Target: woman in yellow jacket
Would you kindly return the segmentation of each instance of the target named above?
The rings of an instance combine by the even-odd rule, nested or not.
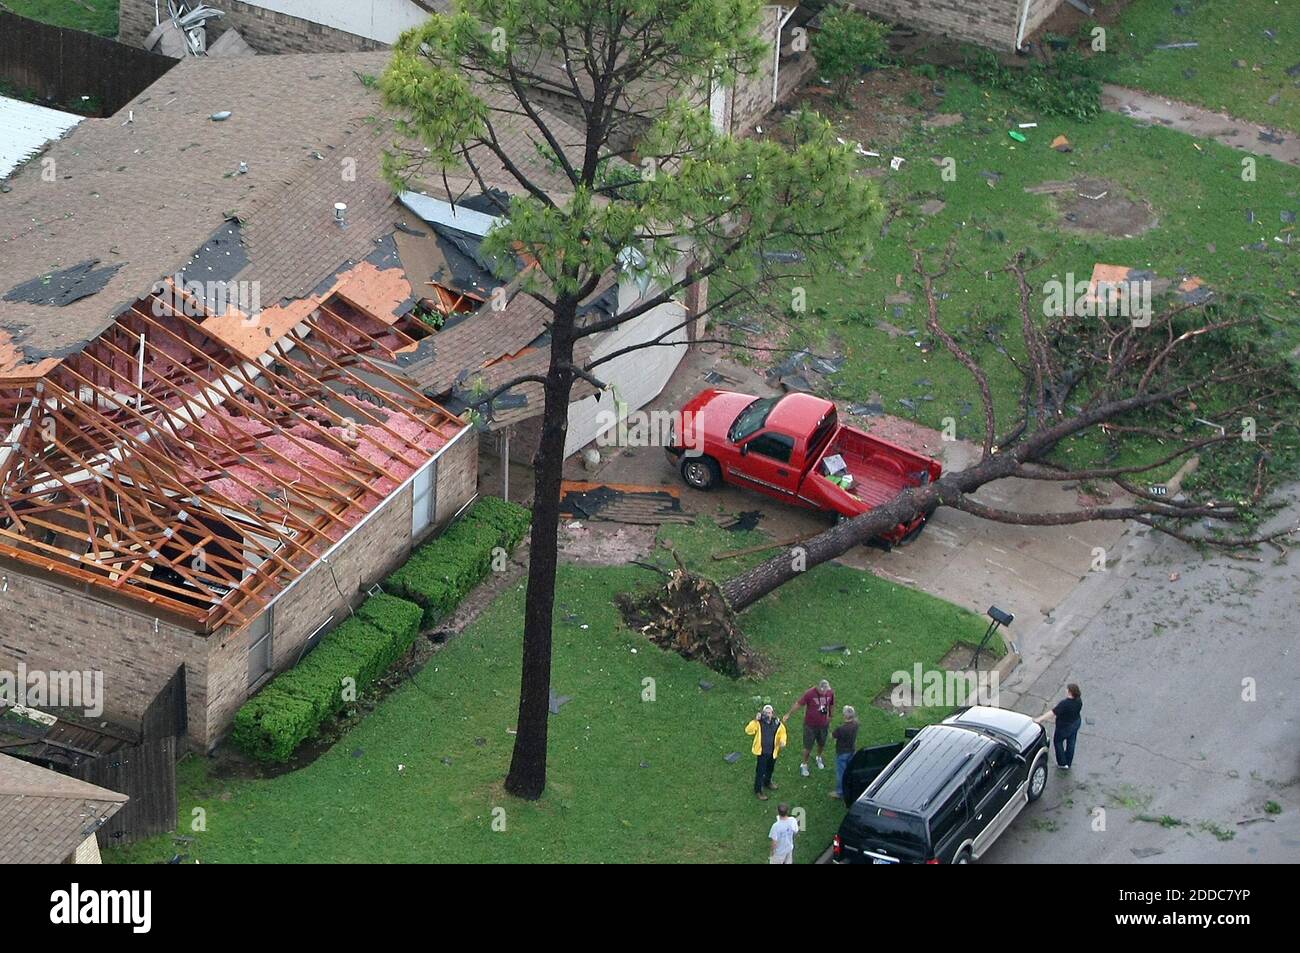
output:
[[[754,785],[755,794],[759,800],[768,800],[767,789],[776,790],[778,786],[771,781],[776,759],[787,742],[787,733],[784,723],[775,714],[773,706],[767,705],[746,725],[745,733],[754,737],[752,752],[756,757],[756,769]]]

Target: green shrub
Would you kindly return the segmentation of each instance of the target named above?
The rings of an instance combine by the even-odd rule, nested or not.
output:
[[[490,572],[495,550],[512,550],[524,536],[531,522],[531,513],[527,508],[492,497],[484,497],[437,538],[417,549],[408,561],[385,582],[384,589],[420,606],[424,611],[423,624],[427,627],[435,624],[450,613],[471,589]]]
[[[330,718],[336,716],[355,695],[344,696],[344,686],[353,686],[357,695],[380,679],[405,653],[420,632],[421,608],[390,595],[382,594],[372,597],[327,636],[294,667],[276,677],[238,710],[231,739],[237,747],[258,760],[285,762],[302,742],[316,736]]]
[[[232,742],[240,749],[258,760],[276,762],[286,762],[297,747],[313,733],[319,725],[312,704],[279,690],[273,681],[242,705],[236,714],[232,734]]]
[[[1056,55],[1048,62],[1039,61],[1025,68],[1012,68],[1003,65],[997,54],[989,50],[967,51],[965,70],[979,83],[1006,91],[1023,100],[1026,107],[1044,114],[1085,122],[1094,119],[1101,111],[1101,85],[1094,62],[1071,48]]]
[[[854,10],[841,8],[823,17],[821,29],[813,38],[812,50],[820,74],[833,84],[837,99],[846,99],[850,81],[864,68],[878,66],[883,60],[887,49],[888,25],[872,19]]]
[[[389,591],[369,598],[294,667],[276,677],[236,712],[232,743],[257,760],[285,762],[302,742],[317,735],[325,722],[345,708],[344,685],[353,683],[358,694],[375,683],[403,656],[417,638],[423,625],[434,623],[454,610],[466,593],[490,571],[496,549],[513,550],[527,531],[532,517],[526,508],[490,497],[479,500],[472,509],[436,539],[418,548],[407,562],[384,585]]]

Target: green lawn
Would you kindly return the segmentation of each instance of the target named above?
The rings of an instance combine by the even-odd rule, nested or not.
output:
[[[16,14],[56,26],[72,28],[108,37],[117,37],[119,0],[4,0],[4,6]]]
[[[786,586],[743,616],[751,641],[775,662],[775,672],[762,682],[734,682],[658,648],[621,625],[611,601],[617,593],[659,578],[641,567],[562,568],[555,631],[554,691],[573,698],[551,720],[549,787],[541,802],[523,803],[504,795],[500,784],[508,765],[516,713],[523,594],[520,586],[499,599],[474,624],[319,759],[303,769],[269,780],[222,780],[205,758],[190,756],[179,767],[182,833],[196,806],[206,810],[207,830],[182,847],[167,836],[107,853],[109,861],[150,862],[181,852],[203,862],[759,862],[778,800],[760,803],[752,795],[753,761],[743,727],[764,700],[782,708],[823,676],[863,714],[862,744],[896,740],[920,718],[899,719],[870,704],[896,670],[937,663],[956,638],[977,641],[983,630],[982,618],[926,595],[841,566],[827,565]],[[806,810],[807,828],[798,848],[799,860],[810,861],[829,843],[843,811],[831,798],[833,763],[807,780],[797,778],[797,754],[786,754],[776,768],[781,797]],[[671,531],[687,560],[698,563],[709,551],[751,545],[762,537],[703,527]],[[822,653],[821,645],[846,643],[851,654]],[[646,678],[654,679],[655,701],[642,701]],[[493,818],[504,816],[505,831],[493,831]]]
[[[945,98],[938,111],[965,117],[952,128],[914,128],[894,152],[908,161],[882,180],[882,194],[899,212],[867,264],[857,272],[820,278],[807,287],[808,312],[793,321],[793,345],[845,356],[844,369],[826,379],[833,396],[854,404],[882,396],[885,410],[938,429],[946,416],[956,419],[959,437],[970,438],[982,433],[982,415],[970,376],[939,344],[929,354],[916,345],[924,337],[925,309],[919,279],[913,274],[910,245],[928,249],[932,267],[952,234],[960,236],[956,267],[939,285],[941,321],[975,356],[988,373],[1002,420],[1016,412],[1021,379],[1001,349],[1021,354],[1015,280],[1000,271],[1017,250],[1030,247],[1048,262],[1031,274],[1035,308],[1041,309],[1043,282],[1070,274],[1085,283],[1097,262],[1153,269],[1163,278],[1198,275],[1217,291],[1255,294],[1262,310],[1281,319],[1275,326],[1279,350],[1290,351],[1300,343],[1294,293],[1300,285],[1299,247],[1273,241],[1295,231],[1281,213],[1300,210],[1300,170],[1260,157],[1256,182],[1243,182],[1238,152],[1161,127],[1143,127],[1122,116],[1106,114],[1087,124],[1029,114],[1004,95],[982,89],[961,75],[944,75]],[[1105,180],[1113,190],[1150,203],[1159,224],[1131,238],[1063,230],[1052,196],[1026,193],[1026,187],[1080,177]],[[955,158],[956,181],[944,181],[934,159]],[[1014,142],[1007,134],[1021,122],[1036,122],[1037,129],[1026,129],[1027,143]],[[1054,152],[1048,144],[1062,133],[1074,144],[1072,153]],[[919,207],[929,198],[947,203],[936,215],[922,215]],[[1099,447],[1089,441],[1068,452],[1090,457]],[[910,304],[886,303],[903,292],[913,296]]]
[[[1294,0],[1138,0],[1124,12],[1117,27],[1108,30],[1108,50],[1104,57],[1110,81],[1183,100],[1300,134],[1300,75],[1288,76],[1286,70],[1300,64],[1300,17]],[[1198,42],[1197,48],[1158,49],[1154,47],[1179,42]]]

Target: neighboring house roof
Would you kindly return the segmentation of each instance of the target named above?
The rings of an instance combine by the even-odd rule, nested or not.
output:
[[[84,840],[90,837],[128,801],[127,796],[29,763],[0,753],[0,864],[56,864],[64,862]]]
[[[63,135],[82,121],[84,117],[0,95],[0,179],[5,178],[23,162],[40,151],[47,143]]]

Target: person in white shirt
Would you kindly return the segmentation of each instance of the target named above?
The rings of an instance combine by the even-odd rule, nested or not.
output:
[[[793,857],[795,838],[799,831],[799,822],[790,816],[790,806],[786,803],[781,803],[778,807],[778,818],[769,831],[770,850],[769,864],[793,864]]]

